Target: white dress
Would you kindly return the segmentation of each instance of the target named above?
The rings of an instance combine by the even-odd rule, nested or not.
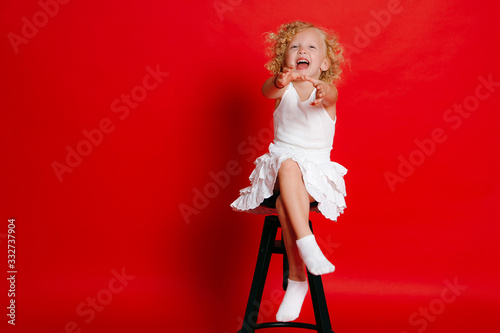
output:
[[[291,82],[283,95],[280,103],[274,114],[274,142],[269,145],[269,152],[257,158],[254,163],[256,166],[249,178],[252,185],[241,190],[240,195],[231,205],[234,210],[262,214],[275,213],[275,210],[260,206],[264,199],[273,195],[276,191],[275,185],[280,164],[287,159],[292,159],[299,165],[307,192],[318,202],[318,206],[311,210],[320,212],[327,218],[335,221],[346,206],[345,201],[346,192],[343,176],[347,173],[347,169],[341,165],[330,160],[330,153],[332,148],[335,129],[335,121],[331,118],[322,104],[315,106],[309,104],[316,99],[316,88],[305,102],[301,102],[297,92]]]

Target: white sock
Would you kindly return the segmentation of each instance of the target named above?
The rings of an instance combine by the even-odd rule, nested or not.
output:
[[[305,297],[307,293],[308,287],[308,281],[295,281],[288,279],[288,285],[282,302],[276,315],[276,320],[280,322],[287,322],[292,321],[298,318]]]
[[[315,239],[314,235],[310,235],[302,238],[296,241],[297,246],[301,257],[309,271],[311,273],[314,275],[320,275],[330,273],[334,271],[335,269],[334,265],[329,262],[320,249]]]

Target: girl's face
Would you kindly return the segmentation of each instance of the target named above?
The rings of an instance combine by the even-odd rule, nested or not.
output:
[[[300,32],[299,32],[294,36],[289,44],[285,59],[286,65],[292,67],[302,74],[305,74],[315,79],[319,79],[321,72],[328,70],[329,64],[326,55],[326,47],[322,36],[318,30],[314,28],[309,28]]]

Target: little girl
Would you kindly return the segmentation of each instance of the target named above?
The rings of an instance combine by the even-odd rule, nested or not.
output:
[[[345,207],[345,186],[343,177],[347,171],[343,166],[330,160],[336,121],[336,102],[339,94],[332,82],[339,79],[344,59],[342,55],[343,49],[335,35],[306,22],[297,21],[281,25],[277,34],[272,33],[268,34],[272,58],[265,66],[274,74],[263,83],[262,92],[265,97],[276,100],[274,115],[274,142],[270,144],[268,153],[255,160],[256,167],[250,176],[251,186],[241,190],[239,198],[230,205],[234,210],[258,213],[266,213],[265,209],[259,206],[265,199],[277,193],[276,209],[282,228],[284,241],[289,261],[289,277],[287,290],[276,316],[277,321],[293,321],[298,317],[308,288],[304,266],[315,276],[332,272],[336,269],[322,253],[308,224],[310,205],[315,200],[318,204],[316,209],[327,218],[335,221]]]

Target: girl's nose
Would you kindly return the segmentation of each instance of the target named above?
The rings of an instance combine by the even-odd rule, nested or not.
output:
[[[298,53],[301,54],[305,54],[306,52],[306,51],[305,47],[301,46],[300,45]]]

